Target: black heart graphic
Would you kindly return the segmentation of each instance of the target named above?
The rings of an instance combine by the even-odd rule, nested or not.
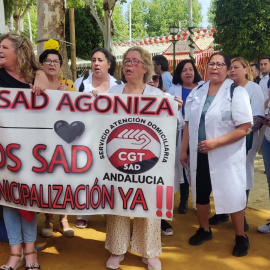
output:
[[[65,121],[63,120],[58,120],[54,125],[54,129],[58,136],[68,143],[71,143],[82,135],[85,129],[85,124],[79,121],[72,122],[70,125]]]

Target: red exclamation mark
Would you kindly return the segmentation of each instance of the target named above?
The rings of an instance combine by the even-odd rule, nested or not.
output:
[[[167,211],[166,213],[166,216],[169,218],[173,217],[172,216],[172,211],[171,213],[173,202],[173,187],[171,186],[167,186],[166,193],[166,208],[171,211]]]
[[[163,190],[163,186],[157,186],[156,189],[156,204],[158,209],[162,209],[162,204]],[[162,216],[162,212],[161,210],[157,210],[156,213],[157,216],[160,217]]]

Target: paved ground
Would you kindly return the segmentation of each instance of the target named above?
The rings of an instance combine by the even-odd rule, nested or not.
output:
[[[264,173],[264,167],[262,158],[261,154],[256,156],[255,165],[254,185],[254,189],[250,191],[250,195],[248,207],[269,213],[270,213],[270,209],[269,196],[268,187],[267,183],[266,176]],[[270,219],[270,214],[269,217]]]
[[[233,226],[231,221],[212,227],[214,238],[200,246],[193,247],[188,244],[189,237],[194,234],[197,228],[197,221],[196,212],[190,208],[185,216],[177,213],[177,208],[179,201],[179,194],[176,194],[174,208],[175,211],[172,223],[174,230],[174,236],[162,236],[162,242],[163,252],[160,256],[162,263],[163,270],[229,270],[265,270],[270,269],[270,257],[269,253],[270,241],[270,235],[264,235],[256,231],[258,226],[264,224],[268,218],[270,218],[268,191],[261,156],[256,157],[255,184],[255,188],[251,191],[250,196],[249,206],[246,210],[246,216],[251,229],[247,234],[250,240],[251,247],[247,256],[241,258],[237,258],[231,255],[232,249],[234,245],[234,237]],[[105,264],[110,254],[104,248],[106,222],[104,216],[93,216],[87,229],[78,229],[74,228],[75,219],[74,215],[69,217],[70,223],[75,230],[75,237],[71,239],[63,237],[57,230],[57,216],[55,216],[55,231],[52,238],[46,239],[39,236],[37,242],[39,260],[42,270],[76,270],[80,269],[93,270],[106,269]],[[128,252],[125,257],[125,260],[121,263],[120,270],[141,270],[146,269],[139,256]],[[9,248],[7,243],[0,243],[0,264],[5,263],[9,255]],[[40,233],[44,220],[44,215],[40,214],[38,218],[38,232]],[[191,200],[188,205],[191,207]],[[212,212],[214,208],[212,204]]]

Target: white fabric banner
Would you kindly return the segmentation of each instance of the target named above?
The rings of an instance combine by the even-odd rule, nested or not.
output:
[[[100,95],[95,97],[91,94],[47,90],[39,96],[35,95],[28,89],[12,89],[0,88],[0,204],[8,206],[32,211],[73,215],[82,214],[110,214],[139,217],[157,217],[168,219],[172,218],[173,208],[173,191],[177,114],[177,105],[172,96],[112,95]]]

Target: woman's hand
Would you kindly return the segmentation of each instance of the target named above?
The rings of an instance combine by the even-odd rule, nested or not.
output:
[[[178,96],[174,96],[174,100],[178,103],[178,110],[180,110],[180,108],[181,108],[183,104],[183,100],[179,97]]]
[[[68,85],[64,84],[61,83],[59,87],[58,86],[58,90],[67,91],[68,89]]]
[[[47,89],[34,85],[30,84],[30,87],[35,94],[38,95],[39,95]]]
[[[215,139],[206,139],[208,140],[201,141],[198,145],[199,150],[202,152],[206,153],[211,150],[215,149],[218,145],[217,140]]]
[[[179,159],[182,166],[185,167],[188,163],[188,155],[186,151],[181,151],[180,155],[180,159]]]
[[[264,120],[262,120],[263,125],[269,126],[270,128],[270,121]]]

